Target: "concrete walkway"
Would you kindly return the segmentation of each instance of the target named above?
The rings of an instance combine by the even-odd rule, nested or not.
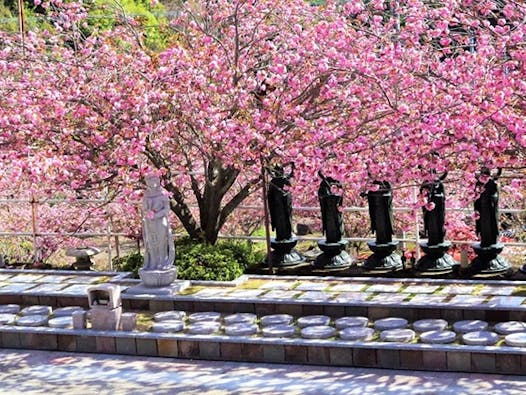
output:
[[[104,395],[137,394],[176,395],[195,394],[203,395],[260,394],[268,395],[283,394],[356,394],[363,395],[394,394],[417,394],[421,395],[442,394],[524,394],[526,386],[526,377],[494,375],[387,370],[354,368],[334,368],[297,365],[257,364],[226,362],[181,360],[159,358],[135,357],[95,354],[78,354],[55,352],[0,349],[0,394],[61,394]]]

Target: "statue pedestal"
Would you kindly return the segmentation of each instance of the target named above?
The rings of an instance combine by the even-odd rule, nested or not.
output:
[[[329,243],[325,240],[319,240],[318,243],[319,248],[324,252],[318,256],[314,264],[315,268],[332,269],[336,269],[345,268],[350,266],[354,263],[352,257],[345,251],[348,241],[346,240],[341,240],[335,243]]]
[[[140,285],[128,288],[125,293],[137,295],[173,295],[181,291],[190,285],[190,281],[175,281],[177,274],[177,267],[173,267],[163,270],[157,270],[139,269],[139,275],[142,281]]]
[[[420,246],[426,255],[419,259],[416,265],[415,269],[420,272],[441,273],[448,273],[453,271],[453,267],[459,264],[457,263],[451,255],[447,254],[447,252],[451,246],[451,242],[445,241],[436,245],[429,245],[426,243],[421,243]]]
[[[369,248],[374,253],[368,257],[364,264],[364,269],[372,271],[383,271],[381,272],[401,270],[403,267],[401,256],[394,252],[396,249],[399,243],[398,241],[393,241],[386,244],[377,244],[375,240],[367,243]]]
[[[505,246],[500,243],[493,244],[487,247],[481,247],[480,243],[472,244],[472,247],[477,256],[475,257],[471,263],[471,269],[474,274],[492,274],[501,273],[509,270],[511,267],[507,260],[499,256]]]
[[[298,239],[294,237],[286,240],[276,241],[274,237],[271,240],[271,247],[273,250],[267,258],[267,262],[271,264],[274,267],[281,267],[292,266],[297,265],[305,261],[305,257],[293,249],[297,243]]]

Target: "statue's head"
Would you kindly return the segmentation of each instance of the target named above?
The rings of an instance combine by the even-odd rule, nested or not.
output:
[[[146,175],[145,175],[144,179],[146,184],[148,188],[156,188],[160,187],[160,177],[155,174],[151,173]]]

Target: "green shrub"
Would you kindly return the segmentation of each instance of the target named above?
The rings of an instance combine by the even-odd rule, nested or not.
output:
[[[140,252],[136,252],[124,256],[118,257],[113,258],[112,262],[113,264],[114,270],[119,271],[128,271],[133,273],[133,278],[139,278],[138,271],[142,266],[143,262],[143,257]]]

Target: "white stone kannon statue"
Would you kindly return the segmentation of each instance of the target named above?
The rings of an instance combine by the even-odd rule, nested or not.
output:
[[[145,286],[152,287],[165,286],[171,284],[176,276],[176,269],[173,265],[175,257],[175,249],[168,219],[169,209],[169,200],[163,193],[158,176],[150,174],[145,177],[145,180],[147,188],[144,194],[143,201],[143,237],[145,249],[143,268],[138,272]]]

